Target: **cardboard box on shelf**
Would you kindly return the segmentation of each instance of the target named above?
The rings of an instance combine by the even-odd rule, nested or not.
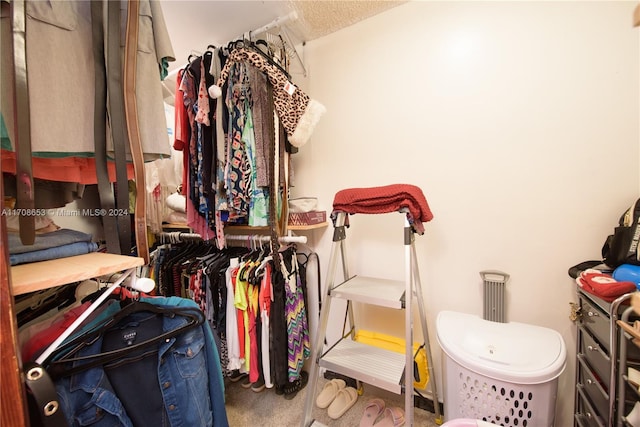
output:
[[[289,225],[299,226],[320,224],[321,223],[326,222],[326,211],[312,211],[299,213],[290,212],[288,221]]]

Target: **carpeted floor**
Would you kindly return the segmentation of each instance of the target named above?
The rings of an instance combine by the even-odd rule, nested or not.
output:
[[[230,427],[248,427],[252,426],[269,427],[300,427],[303,419],[307,387],[302,390],[291,400],[287,400],[281,395],[277,395],[274,389],[266,389],[258,393],[244,388],[240,384],[226,381],[226,409]],[[363,394],[359,396],[357,401],[343,416],[336,420],[331,419],[327,414],[327,410],[314,407],[312,416],[317,421],[327,426],[352,427],[358,427],[367,401],[375,396],[384,399],[387,406],[395,406],[404,407],[404,397],[365,384]],[[427,427],[436,427],[435,414],[415,407],[414,414],[414,426]],[[314,395],[314,401],[326,380],[319,379],[316,387],[317,391]]]

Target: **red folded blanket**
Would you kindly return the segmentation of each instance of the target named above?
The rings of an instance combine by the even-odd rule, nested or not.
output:
[[[576,279],[576,283],[583,289],[588,292],[599,297],[607,302],[611,302],[620,296],[633,291],[637,290],[635,283],[626,281],[617,281],[610,275],[594,269],[587,269],[581,273]]]
[[[404,208],[408,209],[407,218],[417,233],[424,234],[424,223],[433,219],[433,215],[422,191],[419,187],[407,184],[393,184],[388,186],[364,188],[354,188],[342,190],[336,193],[333,204],[333,210],[345,212],[349,214],[377,214],[398,211]]]

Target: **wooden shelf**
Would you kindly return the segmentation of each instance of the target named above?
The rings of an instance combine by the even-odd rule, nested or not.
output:
[[[296,231],[313,230],[327,227],[328,226],[328,222],[324,222],[322,223],[310,225],[290,225],[288,226],[288,230]]]
[[[11,275],[13,295],[19,295],[101,276],[144,265],[143,258],[97,252],[92,253],[46,261],[24,264],[11,267]]]
[[[187,224],[183,223],[166,223],[161,225],[164,230],[185,230],[189,231],[191,229],[190,228]]]

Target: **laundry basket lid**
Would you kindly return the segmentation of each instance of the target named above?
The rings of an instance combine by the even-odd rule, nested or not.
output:
[[[536,384],[551,381],[562,373],[566,363],[566,348],[561,335],[555,330],[538,326],[514,322],[502,323],[486,320],[474,315],[449,311],[443,311],[438,314],[436,327],[439,344],[447,356],[459,364],[479,374],[503,381],[521,384]]]

